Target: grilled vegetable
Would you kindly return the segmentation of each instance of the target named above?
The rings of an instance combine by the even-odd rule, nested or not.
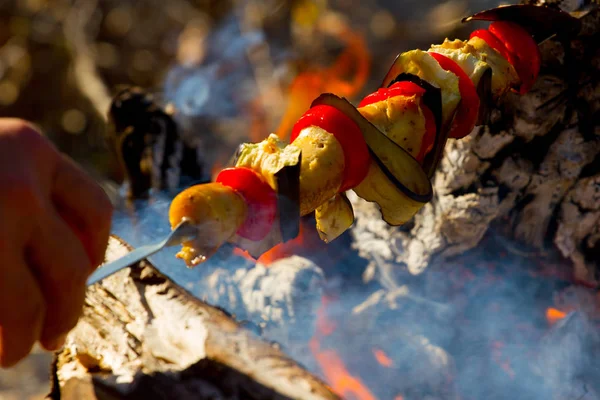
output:
[[[310,127],[319,127],[332,134],[341,146],[344,154],[344,168],[343,179],[338,191],[343,192],[352,188],[362,181],[366,175],[369,158],[368,150],[361,132],[357,125],[352,120],[335,108],[325,105],[312,107],[303,115],[293,127],[290,140],[293,144],[303,130]]]
[[[457,111],[449,132],[449,137],[459,139],[469,134],[474,128],[476,123],[479,110],[480,102],[475,86],[469,77],[455,61],[441,54],[431,52],[431,54],[438,62],[442,68],[455,74],[459,79],[459,90],[461,98]]]
[[[359,127],[369,148],[372,158],[367,176],[360,184],[352,189],[363,199],[376,202],[381,208],[383,219],[391,225],[400,225],[408,221],[432,196],[432,186],[427,176],[417,161],[408,153],[375,127],[349,102],[332,94],[323,94],[313,102],[312,107],[324,104],[335,107],[353,120]]]
[[[318,207],[315,211],[316,227],[320,237],[324,242],[329,243],[338,237],[353,225],[354,221],[354,215],[352,205],[344,193],[339,193]]]
[[[300,186],[300,215],[304,216],[312,212],[320,205],[339,192],[344,178],[345,160],[343,147],[332,134],[324,129],[316,126],[311,126],[302,130],[292,145],[298,146],[302,151]]]
[[[433,147],[436,136],[436,127],[435,118],[432,112],[422,101],[422,97],[427,91],[413,82],[403,81],[395,83],[388,88],[382,88],[362,100],[359,105],[359,110],[362,115],[397,144],[403,148],[414,157],[417,161],[421,162],[425,156]]]
[[[487,29],[479,29],[472,32],[469,39],[476,37],[480,38],[485,41],[488,45],[502,55],[507,61],[509,57],[508,51],[503,43]]]
[[[314,212],[320,237],[327,242],[334,240],[353,224],[354,212],[344,192],[352,188],[360,198],[378,203],[384,220],[391,225],[401,225],[410,220],[434,194],[430,180],[441,158],[448,137],[459,139],[467,135],[475,125],[487,122],[490,104],[512,89],[524,92],[530,89],[539,72],[539,56],[535,43],[525,29],[507,21],[497,21],[487,29],[475,31],[467,41],[449,40],[426,51],[414,50],[399,55],[383,81],[382,87],[362,100],[357,108],[344,99],[328,93],[319,96],[294,126],[290,144],[283,144],[274,134],[258,144],[245,144],[238,150],[234,168],[222,171],[215,183],[190,188],[176,198],[169,212],[173,227],[184,217],[190,217],[208,234],[196,242],[185,244],[180,256],[191,266],[226,241],[237,245],[256,256],[297,234],[299,216]],[[520,9],[519,15],[526,15],[531,9]],[[492,12],[479,16],[488,19]],[[220,229],[223,234],[215,234],[213,229]],[[496,15],[507,15],[505,10]]]
[[[189,218],[197,225],[201,233],[197,239],[183,243],[182,249],[176,256],[183,259],[188,266],[194,266],[204,261],[216,252],[218,248],[230,239],[244,222],[248,213],[248,207],[243,197],[233,189],[217,182],[193,186],[183,191],[176,196],[171,203],[169,213],[169,220],[172,228],[176,227],[182,219]]]
[[[451,59],[458,64],[465,73],[471,80],[476,87],[484,72],[489,68],[493,70],[492,79],[492,91],[493,97],[492,101],[495,101],[505,94],[512,87],[517,87],[520,82],[519,76],[513,66],[502,55],[487,44],[484,40],[479,37],[473,37],[467,41],[453,40],[451,41],[447,39],[440,45],[434,45],[430,47],[429,52],[441,54]]]
[[[236,232],[239,236],[256,241],[263,239],[271,229],[276,216],[277,208],[277,202],[276,193],[263,177],[252,169],[241,167],[223,169],[216,178],[216,182],[232,188],[245,199],[247,207],[247,214],[245,219]]]
[[[422,97],[422,101],[426,106],[424,109],[428,108],[432,112],[435,123],[436,134],[433,147],[429,153],[426,153],[424,158],[420,163],[429,178],[433,175],[441,158],[448,136],[447,126],[443,126],[442,121],[442,108],[441,89],[433,85],[421,78],[413,74],[407,73],[401,73],[391,82],[412,82],[425,89],[425,93]]]
[[[298,146],[287,145],[274,134],[270,134],[264,141],[254,144],[244,144],[239,147],[234,162],[234,166],[251,168],[262,176],[277,193],[277,207],[281,238],[283,242],[298,236],[300,220],[300,176],[301,150]]]
[[[518,90],[520,94],[524,94],[530,90],[537,78],[541,63],[541,55],[537,45],[531,36],[525,29],[514,23],[505,21],[498,21],[492,23],[489,28],[490,33],[499,39],[504,45],[508,53],[508,61],[513,65],[519,76],[521,84]]]
[[[458,85],[459,79],[456,75],[443,69],[435,59],[429,53],[419,50],[412,50],[399,55],[390,69],[383,82],[382,87],[387,87],[396,77],[402,73],[406,73],[414,75],[436,86],[441,89],[442,99],[442,125],[448,124],[452,119],[460,98]]]

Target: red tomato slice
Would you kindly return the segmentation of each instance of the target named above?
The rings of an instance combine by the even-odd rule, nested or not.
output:
[[[443,69],[453,73],[459,78],[459,90],[461,97],[461,101],[450,130],[449,137],[457,139],[465,137],[472,131],[475,126],[478,116],[480,104],[480,100],[475,87],[473,83],[469,77],[455,61],[441,54],[430,52],[431,56],[435,58]]]
[[[361,101],[358,107],[362,107],[400,95],[409,96],[415,95],[421,96],[427,91],[413,82],[404,81],[394,83],[391,87],[385,88],[381,88],[367,96]]]
[[[506,21],[494,21],[489,28],[490,32],[499,39],[514,58],[513,65],[518,74],[521,81],[521,85],[518,91],[523,94],[529,91],[537,79],[541,64],[541,55],[537,44],[526,30],[518,24]]]
[[[406,81],[400,81],[387,88],[381,88],[377,91],[367,96],[360,102],[359,107],[365,106],[397,96],[411,96],[416,95],[419,97],[425,94],[426,90],[420,86],[412,82]],[[422,102],[420,106],[425,119],[425,133],[421,143],[421,147],[418,154],[415,158],[418,162],[422,162],[425,156],[433,147],[436,137],[437,132],[435,118],[432,111]]]
[[[480,29],[472,32],[469,38],[478,37],[483,40],[492,48],[500,53],[506,60],[510,62],[512,58],[505,46],[499,39],[486,29]]]
[[[370,163],[370,156],[369,151],[361,131],[357,124],[349,117],[336,108],[328,105],[318,105],[308,110],[296,123],[293,128],[290,139],[292,143],[298,136],[303,129],[312,126],[316,126],[321,128],[332,134],[340,144],[344,153],[344,159],[345,165],[343,181],[338,192],[343,192],[357,186],[366,177]]]
[[[258,241],[264,238],[268,234],[271,229],[275,219],[277,211],[277,197],[275,192],[267,182],[256,172],[250,168],[240,167],[228,168],[221,171],[216,178],[216,181],[237,191],[244,199],[248,207],[247,217],[242,225],[238,229],[237,234],[250,240]]]

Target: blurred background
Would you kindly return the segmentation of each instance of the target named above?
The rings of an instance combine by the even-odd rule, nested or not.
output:
[[[459,19],[474,12],[499,5],[500,1],[484,0],[361,0],[276,0],[254,1],[211,0],[0,0],[0,117],[20,117],[36,123],[57,146],[80,163],[105,186],[119,187],[124,175],[107,143],[107,113],[112,97],[121,88],[132,85],[139,86],[153,94],[164,105],[176,106],[179,121],[189,134],[199,137],[209,153],[219,150],[208,162],[210,169],[217,169],[240,141],[259,141],[271,132],[286,132],[299,113],[321,92],[328,91],[343,95],[354,101],[374,90],[379,84],[398,53],[443,41],[444,37],[465,38],[474,26],[461,26]],[[0,371],[0,399],[41,399],[47,392],[50,355],[37,351],[12,370]]]

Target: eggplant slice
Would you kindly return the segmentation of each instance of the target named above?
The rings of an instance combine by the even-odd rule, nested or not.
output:
[[[471,16],[462,19],[463,23],[474,21],[510,21],[518,24],[528,31],[539,44],[555,35],[567,36],[570,37],[576,35],[581,29],[581,21],[568,13],[556,8],[526,4],[518,4],[516,5],[505,5],[479,12]]]
[[[325,243],[329,243],[336,239],[353,225],[355,218],[352,205],[345,193],[338,193],[331,199],[317,208],[315,212],[316,225],[319,236]]]
[[[481,77],[477,87],[477,93],[479,97],[480,101],[480,107],[477,121],[476,126],[486,125],[489,124],[492,107],[492,69],[488,67],[484,72]]]
[[[311,108],[320,105],[329,105],[335,107],[353,120],[359,127],[374,159],[390,181],[410,199],[421,203],[425,203],[431,200],[433,192],[430,180],[420,164],[405,150],[394,142],[362,116],[358,110],[347,100],[330,93],[320,95],[312,104]]]
[[[396,63],[395,61],[383,82],[382,86],[389,87],[398,82],[407,81],[414,83],[423,88],[426,92],[423,98],[423,103],[430,109],[434,116],[436,127],[436,136],[433,148],[425,157],[422,163],[422,168],[430,179],[433,175],[441,159],[448,137],[451,124],[447,126],[442,126],[442,98],[441,89],[435,86],[416,75],[403,72],[398,73],[393,79],[389,79],[393,76]]]
[[[277,202],[281,235],[283,242],[290,240],[298,236],[300,227],[300,181],[301,159],[302,155],[301,152],[298,161],[295,165],[287,165],[283,167],[277,172],[274,175],[277,185]]]
[[[449,127],[442,127],[442,98],[441,89],[435,86],[421,78],[413,74],[407,73],[400,73],[387,85],[388,87],[397,82],[408,81],[416,84],[426,91],[423,97],[423,102],[430,110],[434,115],[436,127],[436,136],[433,148],[425,157],[422,163],[422,167],[430,179],[433,176],[443,153],[449,134]]]

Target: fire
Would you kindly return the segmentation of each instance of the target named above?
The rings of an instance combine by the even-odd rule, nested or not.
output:
[[[388,368],[393,366],[393,360],[382,350],[378,349],[374,349],[373,352],[374,355],[379,364],[380,364],[385,367],[389,367]]]
[[[247,258],[265,265],[269,265],[278,260],[284,258],[294,255],[300,255],[326,246],[319,236],[314,225],[314,219],[301,219],[299,233],[295,238],[284,243],[281,243],[264,253],[256,261],[249,253],[238,248],[234,249],[233,254]]]
[[[549,307],[546,311],[546,318],[549,324],[553,325],[562,319],[566,317],[567,313],[564,312],[555,308]]]
[[[346,44],[345,49],[331,66],[325,67],[317,67],[301,73],[294,79],[289,88],[288,105],[276,133],[280,138],[284,139],[288,137],[294,124],[310,106],[313,100],[323,93],[333,93],[345,97],[353,97],[364,87],[370,72],[370,55],[365,41],[361,34],[353,31],[344,24],[332,32],[338,39]]]
[[[325,311],[331,299],[324,297],[320,308],[317,314],[317,331],[309,343],[309,347],[325,376],[325,379],[333,391],[344,399],[369,400],[376,400],[376,398],[366,386],[361,379],[352,375],[345,366],[340,356],[333,349],[321,349],[320,339],[333,333],[335,329],[335,325],[330,322],[325,315]]]
[[[309,13],[307,25],[318,25],[318,29],[334,37],[345,45],[345,49],[330,66],[320,66],[314,65],[309,67],[297,75],[286,90],[287,96],[287,106],[280,121],[275,133],[283,140],[287,139],[294,124],[310,106],[313,100],[323,93],[333,93],[337,95],[350,98],[357,95],[367,82],[371,68],[371,56],[363,35],[354,31],[342,20],[333,16],[319,17],[319,10],[314,10]],[[264,139],[265,133],[268,128],[266,121],[268,117],[266,112],[260,104],[265,100],[260,98],[251,107],[251,114],[255,117],[251,123],[250,138],[254,141],[260,141]],[[263,96],[269,96],[266,92]]]

